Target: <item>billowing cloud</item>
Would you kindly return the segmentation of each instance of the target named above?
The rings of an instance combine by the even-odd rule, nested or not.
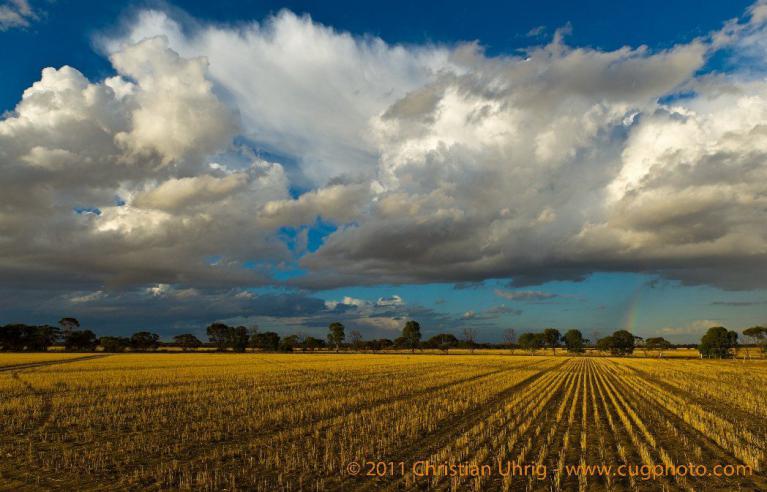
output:
[[[260,284],[267,281],[263,273],[243,268],[243,262],[263,255],[276,259],[288,257],[284,247],[257,226],[249,211],[271,200],[288,197],[288,185],[281,166],[245,155],[241,166],[230,168],[210,160],[220,151],[228,150],[239,125],[235,112],[223,104],[213,91],[204,58],[184,59],[168,48],[165,38],[151,38],[110,56],[119,75],[93,83],[72,67],[44,68],[41,79],[25,91],[15,110],[0,122],[0,168],[3,178],[0,184],[0,277],[18,287],[29,281],[32,287],[59,282],[85,286],[187,283],[191,286]],[[220,254],[226,259],[210,265],[204,258]]]
[[[369,178],[374,175],[378,161],[378,152],[368,119],[383,112],[398,99],[430,80],[434,73],[448,66],[449,49],[437,47],[411,47],[391,46],[375,37],[357,37],[314,22],[307,16],[300,17],[288,11],[282,11],[261,23],[249,23],[234,27],[210,25],[197,26],[191,34],[163,11],[141,11],[123,38],[102,39],[102,43],[110,53],[145,39],[161,35],[169,39],[173,49],[185,57],[204,56],[209,62],[211,76],[240,110],[246,135],[264,149],[298,163],[294,178],[301,184],[323,185],[338,177]]]
[[[579,280],[599,271],[642,271],[688,283],[742,289],[767,286],[767,130],[767,71],[767,6],[758,2],[739,20],[727,22],[719,31],[661,50],[629,46],[610,51],[568,46],[565,29],[519,55],[488,56],[478,44],[398,46],[374,37],[353,36],[284,10],[260,23],[184,25],[162,10],[140,11],[118,34],[98,39],[115,72],[104,80],[89,80],[74,67],[46,68],[0,125],[0,286],[38,290],[66,290],[69,302],[85,307],[114,298],[88,297],[95,292],[140,292],[154,300],[232,292],[243,305],[254,301],[247,288],[267,284],[313,289],[353,285],[451,282],[460,288],[490,279],[511,278],[510,289],[555,280]],[[399,322],[419,309],[395,296],[365,303],[376,316]],[[312,312],[362,309],[356,302],[311,300]],[[510,300],[548,299],[542,290],[501,290],[495,293]],[[705,64],[718,52],[732,61],[728,73],[712,73]],[[317,220],[333,225],[320,240],[310,235]],[[285,228],[301,231],[295,247],[281,238]]]
[[[710,283],[734,289],[763,285],[754,274],[753,264],[766,265],[764,151],[760,134],[766,85],[736,76],[696,78],[710,47],[701,39],[654,54],[643,48],[604,52],[566,47],[559,35],[548,45],[530,50],[524,58],[489,59],[475,47],[467,46],[455,51],[453,61],[463,66],[464,73],[443,73],[435,81],[408,94],[374,122],[382,151],[377,182],[379,194],[370,215],[331,236],[323,248],[303,261],[313,272],[303,285],[347,282],[364,282],[368,271],[379,281],[466,281],[491,277],[513,277],[515,285],[530,285],[554,279],[578,280],[595,271],[650,271],[691,283]],[[683,88],[695,94],[666,104],[660,101]]]
[[[135,103],[130,112],[130,128],[115,135],[116,142],[130,151],[142,155],[157,155],[163,165],[177,162],[189,155],[197,156],[210,154],[218,150],[236,131],[237,125],[229,109],[212,93],[213,83],[207,78],[208,64],[204,58],[184,59],[168,47],[167,39],[162,36],[143,40],[111,55],[110,59],[115,69],[123,76],[136,82],[137,90],[132,95]]]

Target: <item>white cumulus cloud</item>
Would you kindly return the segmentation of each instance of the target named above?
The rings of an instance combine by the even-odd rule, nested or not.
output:
[[[305,273],[289,282],[303,288],[418,282],[472,282],[492,278],[511,278],[511,288],[553,280],[578,280],[596,271],[644,271],[679,280],[738,289],[766,286],[767,218],[767,84],[757,70],[767,61],[767,14],[759,2],[740,19],[697,39],[656,51],[644,46],[606,50],[568,46],[565,29],[518,55],[488,56],[478,44],[399,46],[371,36],[355,36],[284,10],[262,21],[232,25],[182,22],[160,10],[141,10],[118,35],[99,39],[116,73],[103,80],[89,80],[74,67],[47,68],[0,123],[0,278],[94,292],[106,287],[205,289],[240,288],[279,282],[270,277],[270,268],[286,268],[298,258]],[[723,48],[736,63],[728,73],[699,74],[710,57]],[[319,218],[335,226],[317,247],[310,248],[307,228]],[[283,227],[304,228],[293,250],[278,238]],[[513,300],[546,298],[544,292],[508,290],[497,295]],[[374,308],[404,306],[401,297],[377,299]]]

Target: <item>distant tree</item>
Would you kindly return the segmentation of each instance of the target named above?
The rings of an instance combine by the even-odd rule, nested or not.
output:
[[[629,355],[633,353],[635,346],[635,337],[629,332],[625,330],[618,330],[610,336],[599,339],[596,346],[599,351],[610,351],[611,355],[620,356]]]
[[[0,327],[0,351],[45,351],[56,342],[59,336],[59,330],[55,327],[44,325],[39,326],[20,324],[11,324]]]
[[[192,334],[181,334],[173,337],[175,344],[179,346],[184,351],[193,350],[198,348],[202,346],[202,342],[198,338]]]
[[[216,322],[210,325],[206,329],[206,331],[209,341],[214,344],[218,351],[223,351],[227,348],[230,338],[230,327],[225,324]]]
[[[662,358],[664,351],[670,349],[672,346],[672,344],[664,338],[660,337],[652,337],[646,339],[644,345],[647,350],[653,350],[658,352],[658,357]]]
[[[476,343],[477,331],[474,327],[465,327],[462,331],[462,335],[464,344],[469,348],[470,352],[473,353],[476,347]]]
[[[702,338],[699,347],[699,351],[702,357],[717,358],[728,358],[732,357],[731,350],[737,347],[737,342],[738,334],[733,331],[729,331],[725,328],[720,326],[710,328]]]
[[[612,346],[610,349],[612,354],[620,356],[633,354],[635,344],[635,337],[629,332],[625,330],[618,330],[612,334]]]
[[[105,336],[99,338],[99,344],[105,352],[115,353],[122,352],[131,345],[131,341],[128,337]]]
[[[341,344],[342,344],[345,338],[345,328],[343,324],[339,322],[332,322],[329,326],[328,340],[329,344],[335,346],[335,351],[339,352]]]
[[[373,352],[380,351],[390,348],[395,347],[395,342],[389,339],[383,338],[381,339],[374,339],[369,341],[368,344],[370,348]]]
[[[394,341],[393,341],[389,339],[384,338],[376,340],[376,341],[379,348],[381,350],[387,349],[392,347],[395,345]]]
[[[257,346],[258,344],[260,332],[258,327],[253,328],[255,329],[251,329],[249,343],[250,347],[255,348],[261,348]]]
[[[516,331],[512,328],[508,328],[503,331],[503,335],[504,343],[509,349],[509,350],[513,351],[516,340]]]
[[[89,330],[75,330],[67,333],[64,340],[65,349],[69,351],[93,351],[98,344],[98,340],[95,334]]]
[[[284,352],[291,352],[300,345],[300,340],[298,335],[290,335],[282,338],[279,344],[279,351]]]
[[[756,345],[761,348],[762,354],[767,354],[767,327],[758,326],[754,326],[744,330],[743,335],[747,337]]]
[[[556,329],[552,328],[547,328],[543,330],[543,335],[545,342],[546,346],[552,349],[552,354],[555,354],[556,348],[560,343],[561,336],[560,332]]]
[[[449,349],[456,347],[459,343],[458,339],[454,335],[447,333],[442,333],[432,337],[426,342],[426,346],[430,348],[438,349],[445,353],[448,353]]]
[[[275,351],[279,349],[280,343],[280,337],[277,333],[270,331],[258,333],[254,336],[252,343],[253,347],[260,349],[264,351]]]
[[[254,323],[254,324],[251,325],[248,331],[251,338],[258,333],[259,333],[260,329],[259,325]]]
[[[19,351],[24,350],[25,346],[24,337],[25,325],[17,324],[9,324],[3,326],[0,330],[0,349],[3,351]]]
[[[381,350],[381,347],[379,341],[380,340],[374,339],[367,341],[363,344],[365,349],[375,353]]]
[[[545,346],[546,341],[542,333],[527,333],[523,333],[519,338],[519,344],[522,349],[530,351],[531,356],[536,350]]]
[[[62,335],[59,327],[48,325],[47,324],[40,327],[38,331],[38,336],[42,339],[46,349],[51,346],[55,344],[60,340]]]
[[[48,347],[54,345],[60,336],[60,330],[56,327],[48,325],[41,325],[39,326],[32,326],[28,327],[26,344],[27,350],[34,351],[47,351]]]
[[[585,341],[582,334],[579,330],[575,329],[571,329],[564,334],[563,340],[565,345],[568,352],[573,353],[583,353],[585,350]]]
[[[130,345],[132,349],[139,351],[144,351],[154,349],[158,346],[159,335],[145,331],[141,331],[133,334],[130,339]]]
[[[80,328],[80,322],[76,318],[70,317],[63,317],[59,322],[59,326],[61,330],[63,336],[65,336],[70,332],[76,329]]]
[[[297,349],[299,348],[303,348],[305,338],[308,336],[301,331],[299,331],[295,333],[295,335],[298,341]]]
[[[393,340],[393,344],[392,346],[397,349],[409,348],[407,346],[408,342],[407,338],[403,336],[399,336],[401,337],[398,337]]]
[[[324,347],[325,345],[325,341],[311,336],[308,336],[303,339],[302,344],[304,352],[308,350],[310,351],[314,351]]]
[[[596,349],[603,352],[612,351],[613,347],[615,343],[614,337],[610,336],[606,336],[608,337],[600,338],[596,343]]]
[[[404,338],[405,343],[405,347],[410,348],[413,353],[415,352],[415,349],[419,347],[421,336],[420,324],[416,321],[410,320],[406,322],[402,331],[402,338]]]
[[[248,335],[247,346],[252,348],[256,348],[254,344],[257,336],[260,331],[260,329],[258,325],[257,324],[253,324],[247,331]]]
[[[236,327],[230,327],[227,336],[227,345],[236,352],[245,352],[249,342],[250,337],[250,333],[247,327],[243,326],[238,326]]]
[[[596,348],[597,344],[597,343],[601,338],[601,334],[599,330],[593,329],[591,332],[591,339],[590,339],[594,347]]]
[[[350,334],[350,343],[352,347],[356,351],[360,351],[363,347],[363,339],[361,334],[358,330],[353,330]]]
[[[635,348],[635,350],[640,350],[642,351],[644,356],[647,357],[647,353],[648,349],[646,342],[646,341],[643,337],[639,336],[634,336]]]

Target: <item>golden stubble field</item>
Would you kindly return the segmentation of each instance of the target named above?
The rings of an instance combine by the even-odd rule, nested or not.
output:
[[[154,490],[177,489],[210,490],[420,490],[767,490],[767,360],[719,361],[489,355],[251,354],[197,354],[89,354],[0,354],[0,488],[4,490]],[[647,470],[681,465],[705,466],[734,476],[659,474],[648,479]],[[610,465],[612,471],[604,476],[566,473],[567,466]],[[513,463],[545,466],[545,474],[509,472],[500,465]],[[467,465],[457,475],[451,465]]]

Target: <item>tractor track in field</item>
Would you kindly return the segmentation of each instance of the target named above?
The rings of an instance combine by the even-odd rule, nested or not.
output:
[[[318,431],[324,431],[334,426],[336,422],[343,422],[345,417],[350,414],[362,412],[403,401],[414,400],[421,396],[426,395],[452,387],[467,384],[499,374],[506,372],[533,367],[548,360],[543,358],[524,366],[504,367],[463,378],[420,389],[414,392],[402,394],[393,398],[385,398],[345,408],[343,412],[330,415],[323,415],[301,422],[296,422],[289,425],[267,430],[263,430],[247,435],[238,435],[234,439],[215,442],[213,448],[230,445],[239,446],[243,439],[251,440],[267,439],[263,442],[259,442],[259,446],[274,448],[306,438]],[[185,457],[185,461],[190,462],[197,461],[205,457],[211,450],[207,448],[204,452]],[[274,473],[274,470],[267,469],[260,473],[265,476]],[[291,434],[281,439],[277,435],[285,431]],[[277,441],[276,444],[269,441]]]
[[[124,468],[96,468],[80,476],[54,474],[37,463],[71,463],[51,458],[58,440],[57,420],[71,408],[49,375],[79,373],[80,365],[68,370],[44,367],[109,356],[109,353],[0,367],[6,374],[6,387],[19,401],[6,435],[0,437],[2,457],[10,466],[0,467],[0,490],[66,490],[65,483],[96,491],[115,478],[113,490],[163,490],[201,486],[232,490],[301,490],[417,492],[431,490],[548,491],[593,490],[646,492],[656,490],[767,491],[767,474],[763,468],[767,429],[740,407],[732,408],[718,400],[710,403],[690,385],[695,371],[680,371],[679,380],[652,373],[653,365],[641,366],[615,358],[531,358],[519,364],[473,364],[441,371],[439,365],[422,367],[423,373],[394,370],[386,365],[374,366],[372,381],[348,372],[333,378],[336,373],[291,366],[283,360],[260,360],[260,364],[281,367],[288,395],[302,388],[292,382],[349,389],[325,394],[321,390],[300,395],[301,411],[280,419],[260,417],[250,425],[226,427],[209,439],[174,440],[173,429],[163,430],[160,442],[174,443],[161,456],[149,453],[134,460],[114,461]],[[432,464],[489,464],[493,471],[481,477],[419,474],[412,465],[425,460]],[[709,474],[663,474],[642,478],[636,466],[677,465],[704,465]],[[495,467],[500,461],[545,465],[547,476],[504,475]],[[712,475],[713,465],[740,465],[752,462],[755,472],[730,476]],[[368,461],[406,465],[382,476],[367,476]],[[574,471],[577,464],[608,467],[608,474]],[[344,395],[343,403],[311,406],[316,394],[329,400]],[[170,408],[189,403],[175,397],[156,402]],[[269,410],[250,404],[238,408],[237,415]],[[352,460],[362,467],[357,475],[345,467]],[[634,468],[633,476],[623,475],[618,466]],[[270,384],[253,391],[272,392]],[[285,405],[280,394],[273,406]],[[71,454],[86,442],[73,444]],[[391,377],[400,385],[387,387]],[[131,428],[119,438],[135,433]]]
[[[53,409],[51,392],[44,391],[34,387],[29,381],[22,379],[19,373],[31,369],[87,360],[103,358],[110,356],[105,354],[101,354],[54,361],[47,361],[35,363],[19,364],[0,368],[0,372],[11,372],[11,378],[23,385],[31,394],[41,399],[40,415],[33,422],[30,429],[25,433],[28,435],[33,434],[41,430],[51,418],[52,410]]]
[[[423,395],[448,388],[453,386],[465,384],[511,370],[509,369],[497,369],[488,372],[484,372],[467,378],[463,378],[433,386],[420,389],[410,393],[406,393],[390,398],[383,398],[344,408],[342,412],[329,415],[322,415],[303,421],[293,422],[288,425],[281,426],[258,432],[247,437],[253,438],[266,437],[273,437],[281,432],[289,432],[299,426],[315,426],[339,419],[351,414],[371,410],[378,407],[404,401],[411,400]],[[302,433],[290,437],[285,441],[281,441],[280,445],[312,434],[316,429],[312,429],[312,432]],[[224,440],[216,444],[227,444]],[[272,447],[269,443],[263,444]],[[319,429],[329,427],[325,426]]]
[[[665,444],[678,464],[689,461],[708,465],[713,463],[730,464],[742,464],[743,462],[726,449],[682,419],[677,415],[666,409],[654,398],[650,392],[642,393],[634,391],[628,386],[628,382],[617,374],[605,370],[617,388],[625,394],[633,407],[641,412],[643,407],[648,408],[658,408],[666,419],[687,439],[687,448],[691,445],[698,448],[700,454],[697,458],[688,456],[689,449],[684,449],[683,457],[679,453],[675,446],[676,436],[661,431],[657,427],[652,430],[659,444]],[[726,490],[733,487],[733,481],[723,477],[712,477],[708,476],[704,479],[706,487],[712,490]],[[643,372],[628,366],[620,366],[627,367],[641,380],[651,381],[667,391],[671,388],[678,393],[684,394],[684,398],[695,401],[691,396],[670,385],[660,384],[652,378],[645,377]],[[763,473],[755,473],[748,478],[757,490],[767,490],[767,480]],[[694,487],[703,485],[700,479],[687,477]],[[743,490],[750,490],[746,487],[741,483],[739,488]],[[614,369],[614,361],[609,368]],[[745,477],[737,477],[741,482]]]
[[[542,396],[534,395],[522,408],[518,415],[517,422],[528,421],[548,422],[550,418],[553,419],[558,407],[566,397],[567,389],[570,381],[574,376],[572,372],[565,373],[561,373],[548,381],[542,392]],[[523,463],[533,462],[532,456],[540,449],[532,443],[544,440],[544,436],[540,427],[531,424],[518,435],[511,446],[500,454],[496,454],[499,461],[517,461]],[[483,486],[488,490],[504,490],[504,477],[494,474]],[[510,480],[509,490],[515,490],[521,487],[527,491],[530,487],[530,483],[522,478]],[[524,457],[519,459],[524,453]],[[542,401],[543,405],[539,407]]]
[[[24,379],[20,375],[23,371],[62,364],[108,357],[112,354],[98,354],[68,359],[11,365],[0,367],[0,372],[11,372],[10,377],[22,385],[32,395],[40,398],[41,402],[39,413],[31,423],[29,428],[20,435],[13,436],[15,441],[21,436],[29,437],[40,432],[52,418],[53,410],[52,394],[34,387],[30,382]],[[4,469],[0,475],[3,479],[9,481],[4,485],[0,483],[0,490],[12,490],[16,491],[31,490],[38,490],[42,487],[48,489],[57,489],[56,484],[45,479],[41,481],[39,477],[35,479],[25,474],[16,473],[12,470]],[[6,484],[10,487],[5,488]]]
[[[30,435],[35,433],[44,427],[46,423],[50,420],[52,412],[52,398],[49,392],[43,391],[36,388],[30,383],[20,377],[18,372],[13,372],[11,376],[12,378],[21,384],[33,395],[40,398],[41,402],[39,414],[32,422],[29,430],[25,434]]]
[[[617,428],[624,430],[619,438],[625,451],[625,456],[618,455],[623,463],[628,466],[646,464],[646,455],[643,455],[643,449],[650,454],[653,463],[663,463],[656,432],[652,434],[654,442],[650,442],[642,430],[641,425],[645,425],[654,430],[654,422],[648,421],[647,414],[641,411],[634,400],[629,399],[626,393],[619,391],[622,387],[620,379],[606,369],[607,362],[600,361],[594,363],[595,387],[599,391],[605,414],[613,421]],[[673,477],[659,476],[653,481],[649,483],[635,477],[612,477],[617,482],[626,485],[633,490],[655,490],[659,487],[663,490],[686,490],[686,483],[677,483]],[[638,411],[638,415],[632,416],[629,411]],[[593,479],[602,479],[605,477],[586,477]]]
[[[87,360],[109,357],[112,354],[98,354],[96,355],[92,355],[66,359],[50,361],[46,361],[0,366],[0,372],[13,372],[36,368],[82,361]]]
[[[748,421],[763,421],[764,417],[741,408],[731,406],[727,406],[701,397],[689,391],[672,384],[639,368],[628,365],[624,365],[620,367],[625,367],[638,377],[653,383],[667,391],[676,394],[682,395],[687,400],[699,406],[725,414],[737,416],[740,419]],[[763,428],[767,432],[767,424]]]
[[[484,420],[494,413],[511,395],[529,385],[551,371],[558,369],[568,363],[571,359],[566,359],[559,363],[527,378],[500,392],[479,406],[457,415],[440,424],[438,429],[421,439],[398,449],[386,456],[377,460],[387,462],[391,461],[408,463],[427,458],[433,453],[443,447],[478,423]],[[362,491],[377,490],[384,488],[388,490],[403,490],[406,477],[398,476],[393,478],[388,477],[381,481],[364,477],[343,477],[336,486],[331,486],[327,489],[342,491],[353,489]]]

